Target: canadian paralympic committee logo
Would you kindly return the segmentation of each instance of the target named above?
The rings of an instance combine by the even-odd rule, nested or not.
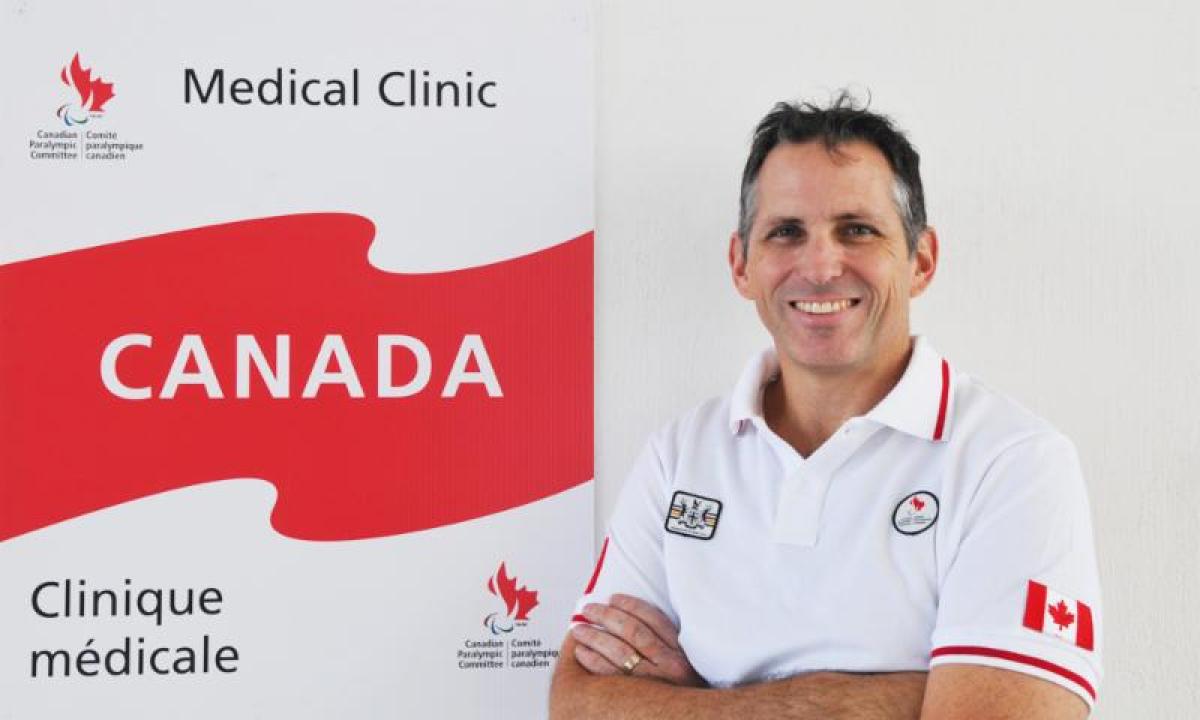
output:
[[[488,591],[503,600],[506,608],[506,613],[492,612],[485,617],[483,623],[494,635],[512,632],[515,627],[527,625],[528,615],[538,604],[537,591],[532,591],[524,586],[518,588],[516,577],[508,577],[504,561],[494,575],[488,579],[487,586]]]
[[[29,158],[35,161],[48,161],[57,163],[90,162],[110,163],[127,161],[145,149],[145,144],[136,141],[136,129],[132,140],[125,128],[118,129],[106,122],[97,127],[92,121],[104,117],[107,103],[116,95],[113,83],[106,80],[91,68],[85,67],[77,51],[66,66],[60,68],[59,79],[68,89],[69,101],[58,106],[55,114],[62,124],[57,126],[36,128],[28,138]]]
[[[60,76],[61,81],[70,88],[74,89],[78,96],[78,102],[67,102],[58,107],[56,114],[68,127],[87,123],[90,119],[101,117],[106,103],[115,96],[113,83],[103,81],[99,76],[93,77],[91,68],[84,68],[77,52],[69,64],[61,69]]]

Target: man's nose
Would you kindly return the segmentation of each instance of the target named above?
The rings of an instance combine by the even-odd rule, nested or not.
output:
[[[822,232],[814,234],[800,246],[797,261],[799,272],[803,278],[813,284],[820,285],[828,283],[842,274],[844,257],[843,256],[844,249],[831,234]]]

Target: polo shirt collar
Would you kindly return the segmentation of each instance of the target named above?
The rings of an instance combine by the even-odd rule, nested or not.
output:
[[[914,436],[934,441],[944,441],[948,438],[953,386],[948,362],[937,353],[923,337],[917,335],[909,363],[900,380],[886,396],[867,414],[867,418]]]
[[[949,365],[922,336],[917,336],[909,363],[901,378],[888,394],[867,414],[866,418],[919,438],[935,441],[944,441],[949,437],[953,390]],[[762,417],[763,385],[779,373],[779,364],[774,348],[768,348],[752,358],[743,371],[731,396],[729,423],[731,432],[738,434],[746,422]]]
[[[779,363],[773,347],[760,352],[747,363],[736,385],[731,397],[729,422],[731,432],[739,434],[746,423],[762,416],[763,389],[766,383],[779,373]]]

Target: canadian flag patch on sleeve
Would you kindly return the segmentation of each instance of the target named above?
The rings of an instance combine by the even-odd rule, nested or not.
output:
[[[1057,637],[1080,648],[1090,651],[1094,651],[1094,633],[1092,612],[1090,607],[1083,602],[1067,597],[1043,584],[1030,580],[1028,585],[1023,625],[1032,630]]]

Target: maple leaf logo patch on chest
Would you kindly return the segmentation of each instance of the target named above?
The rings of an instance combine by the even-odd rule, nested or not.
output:
[[[673,496],[664,526],[668,532],[689,537],[706,540],[711,539],[715,533],[723,504],[718,500],[681,491],[676,491]]]
[[[909,495],[899,502],[893,513],[892,524],[897,531],[905,535],[918,535],[934,525],[939,515],[939,502],[936,496],[929,492],[919,491]]]

